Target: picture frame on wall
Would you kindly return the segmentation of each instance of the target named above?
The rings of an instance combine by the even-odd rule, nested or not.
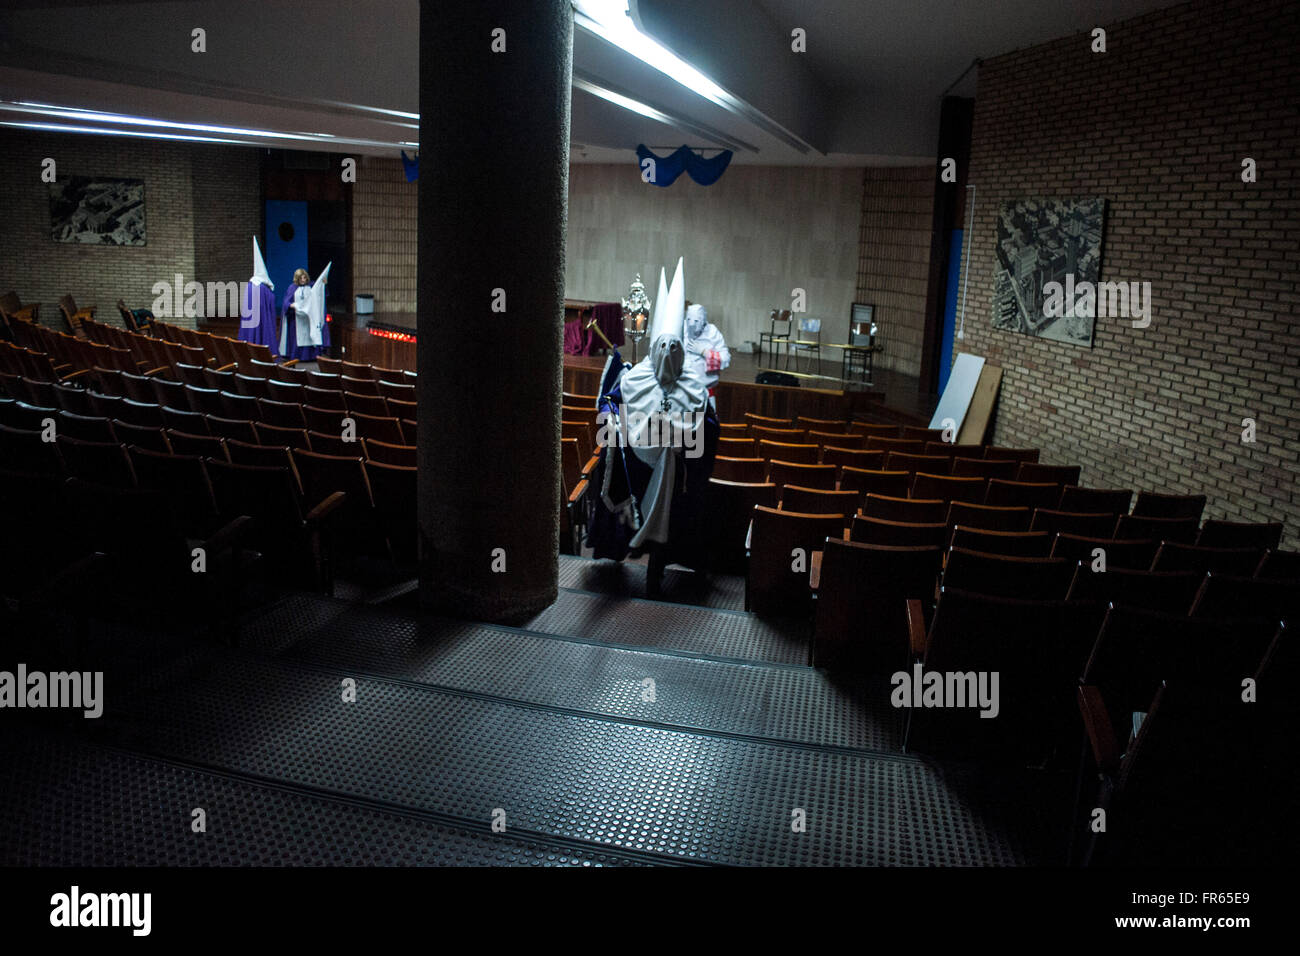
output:
[[[143,246],[147,244],[145,209],[145,182],[140,179],[88,176],[70,176],[49,184],[49,202],[51,218],[51,237],[54,242],[127,246]]]
[[[853,345],[871,345],[871,330],[874,320],[875,304],[853,303],[851,307],[850,324],[848,344]]]

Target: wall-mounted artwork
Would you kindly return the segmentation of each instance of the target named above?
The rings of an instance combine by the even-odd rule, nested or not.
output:
[[[146,245],[145,198],[143,180],[118,178],[73,176],[50,184],[50,201],[52,238],[55,242],[139,246]]]
[[[997,220],[996,269],[993,300],[993,327],[1088,347],[1092,345],[1096,311],[1091,298],[1076,309],[1074,300],[1067,301],[1064,309],[1050,299],[1046,288],[1052,282],[1069,291],[1088,283],[1093,288],[1099,280],[1105,208],[1104,198],[1065,200],[1027,198],[1002,203]]]

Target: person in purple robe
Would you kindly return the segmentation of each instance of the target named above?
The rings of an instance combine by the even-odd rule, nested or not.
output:
[[[246,285],[241,306],[241,320],[237,339],[268,346],[274,358],[278,353],[278,342],[276,334],[276,321],[277,313],[274,295],[274,286],[270,279],[257,240],[253,238],[253,275]]]
[[[283,301],[283,319],[280,338],[281,352],[285,360],[297,359],[301,362],[314,361],[318,355],[328,352],[330,344],[329,325],[322,317],[318,325],[319,345],[310,341],[310,329],[312,325],[307,312],[311,304],[312,283],[308,272],[301,268],[295,271],[292,284],[287,291]]]

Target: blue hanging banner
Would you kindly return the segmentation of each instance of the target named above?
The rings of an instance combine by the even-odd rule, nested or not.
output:
[[[650,184],[666,188],[672,185],[684,170],[698,185],[709,186],[716,182],[728,166],[733,155],[732,151],[726,149],[714,157],[707,159],[684,145],[666,157],[657,156],[643,144],[637,146],[638,164],[644,172],[647,159],[654,163],[654,176],[649,180]]]
[[[403,149],[401,156],[407,181],[412,182],[417,181],[419,166],[419,160],[418,155],[413,159],[408,157]]]

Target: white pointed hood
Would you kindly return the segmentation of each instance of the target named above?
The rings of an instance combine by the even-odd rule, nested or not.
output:
[[[269,277],[263,256],[256,238],[253,236],[253,274],[250,281],[254,284],[265,285],[273,291],[275,287]]]
[[[648,357],[659,385],[666,390],[670,390],[680,377],[685,360],[684,331],[684,272],[683,259],[679,258],[672,285],[666,288],[661,270],[659,298],[655,310],[650,339],[651,343]]]

